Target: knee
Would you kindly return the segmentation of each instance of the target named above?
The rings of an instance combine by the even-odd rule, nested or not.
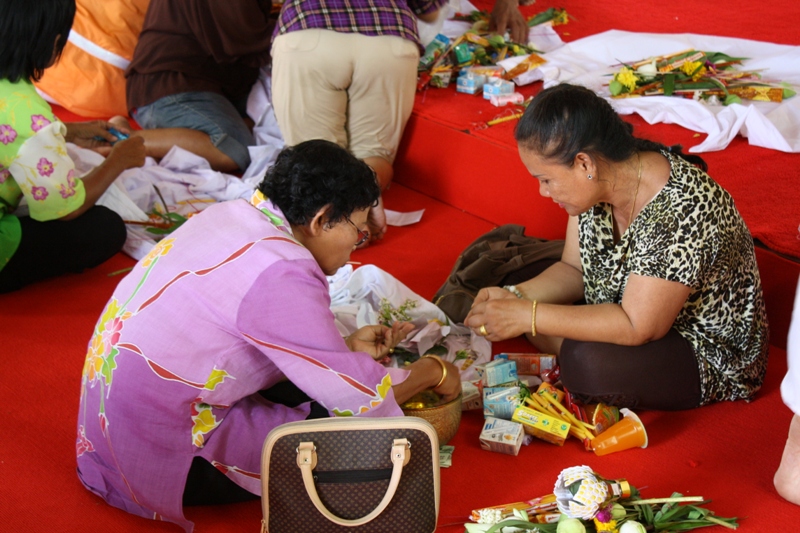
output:
[[[91,268],[104,262],[123,249],[127,236],[127,232],[125,224],[120,215],[106,207],[95,205],[80,218],[86,217],[83,227],[90,238],[83,241],[87,247],[80,254],[83,258],[83,264],[77,265],[76,271],[80,271],[86,268]]]

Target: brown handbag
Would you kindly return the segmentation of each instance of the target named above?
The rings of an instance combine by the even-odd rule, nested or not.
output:
[[[397,533],[426,533],[435,531],[438,516],[440,489],[438,438],[435,430],[429,422],[416,417],[363,418],[355,417],[342,417],[291,422],[273,429],[266,438],[262,453],[262,533],[291,533],[299,531],[314,533],[344,532]]]
[[[479,290],[485,287],[498,286],[505,284],[509,278],[520,273],[529,273],[529,277],[524,277],[520,281],[530,279],[561,258],[564,245],[564,240],[554,240],[550,241],[524,235],[524,226],[508,224],[496,228],[476,239],[459,255],[446,281],[435,294],[433,301],[450,319],[458,323],[463,323]]]

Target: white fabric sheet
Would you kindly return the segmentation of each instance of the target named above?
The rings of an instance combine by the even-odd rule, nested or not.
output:
[[[400,346],[413,353],[423,354],[438,343],[447,349],[447,354],[441,357],[459,367],[462,381],[476,380],[475,366],[489,361],[491,357],[491,342],[483,337],[476,335],[467,327],[453,323],[437,306],[418,295],[390,274],[373,265],[366,265],[354,270],[351,265],[345,265],[335,275],[328,278],[332,309],[340,332],[345,337],[363,326],[380,323],[381,304],[384,299],[395,308],[399,308],[408,300],[414,300],[417,306],[408,310],[408,314],[417,328]]]
[[[781,45],[743,39],[693,34],[659,34],[637,33],[612,30],[572,42],[547,54],[547,63],[538,68],[545,87],[565,82],[583,85],[607,98],[619,114],[639,114],[649,123],[674,123],[694,131],[708,134],[708,138],[688,151],[698,153],[724,149],[737,134],[742,134],[753,145],[788,152],[800,152],[800,95],[780,103],[744,101],[728,106],[714,106],[684,98],[659,96],[618,99],[611,99],[607,85],[611,75],[619,69],[615,65],[690,49],[723,52],[732,56],[749,58],[740,68],[748,70],[761,70],[763,80],[788,82],[794,90],[800,90],[800,46]]]

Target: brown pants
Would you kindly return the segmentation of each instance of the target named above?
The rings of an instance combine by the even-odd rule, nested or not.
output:
[[[671,329],[664,338],[636,347],[596,342],[582,342],[564,339],[559,357],[562,383],[566,389],[582,402],[589,403],[601,402],[619,407],[661,410],[682,410],[698,407],[701,402],[699,369],[693,348],[676,330]]]

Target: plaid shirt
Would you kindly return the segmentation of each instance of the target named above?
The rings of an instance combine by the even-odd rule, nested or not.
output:
[[[275,36],[304,29],[326,29],[346,33],[358,33],[371,36],[390,35],[409,39],[422,48],[418,35],[416,14],[423,14],[435,11],[445,4],[448,0],[287,0],[283,5],[275,32]]]

